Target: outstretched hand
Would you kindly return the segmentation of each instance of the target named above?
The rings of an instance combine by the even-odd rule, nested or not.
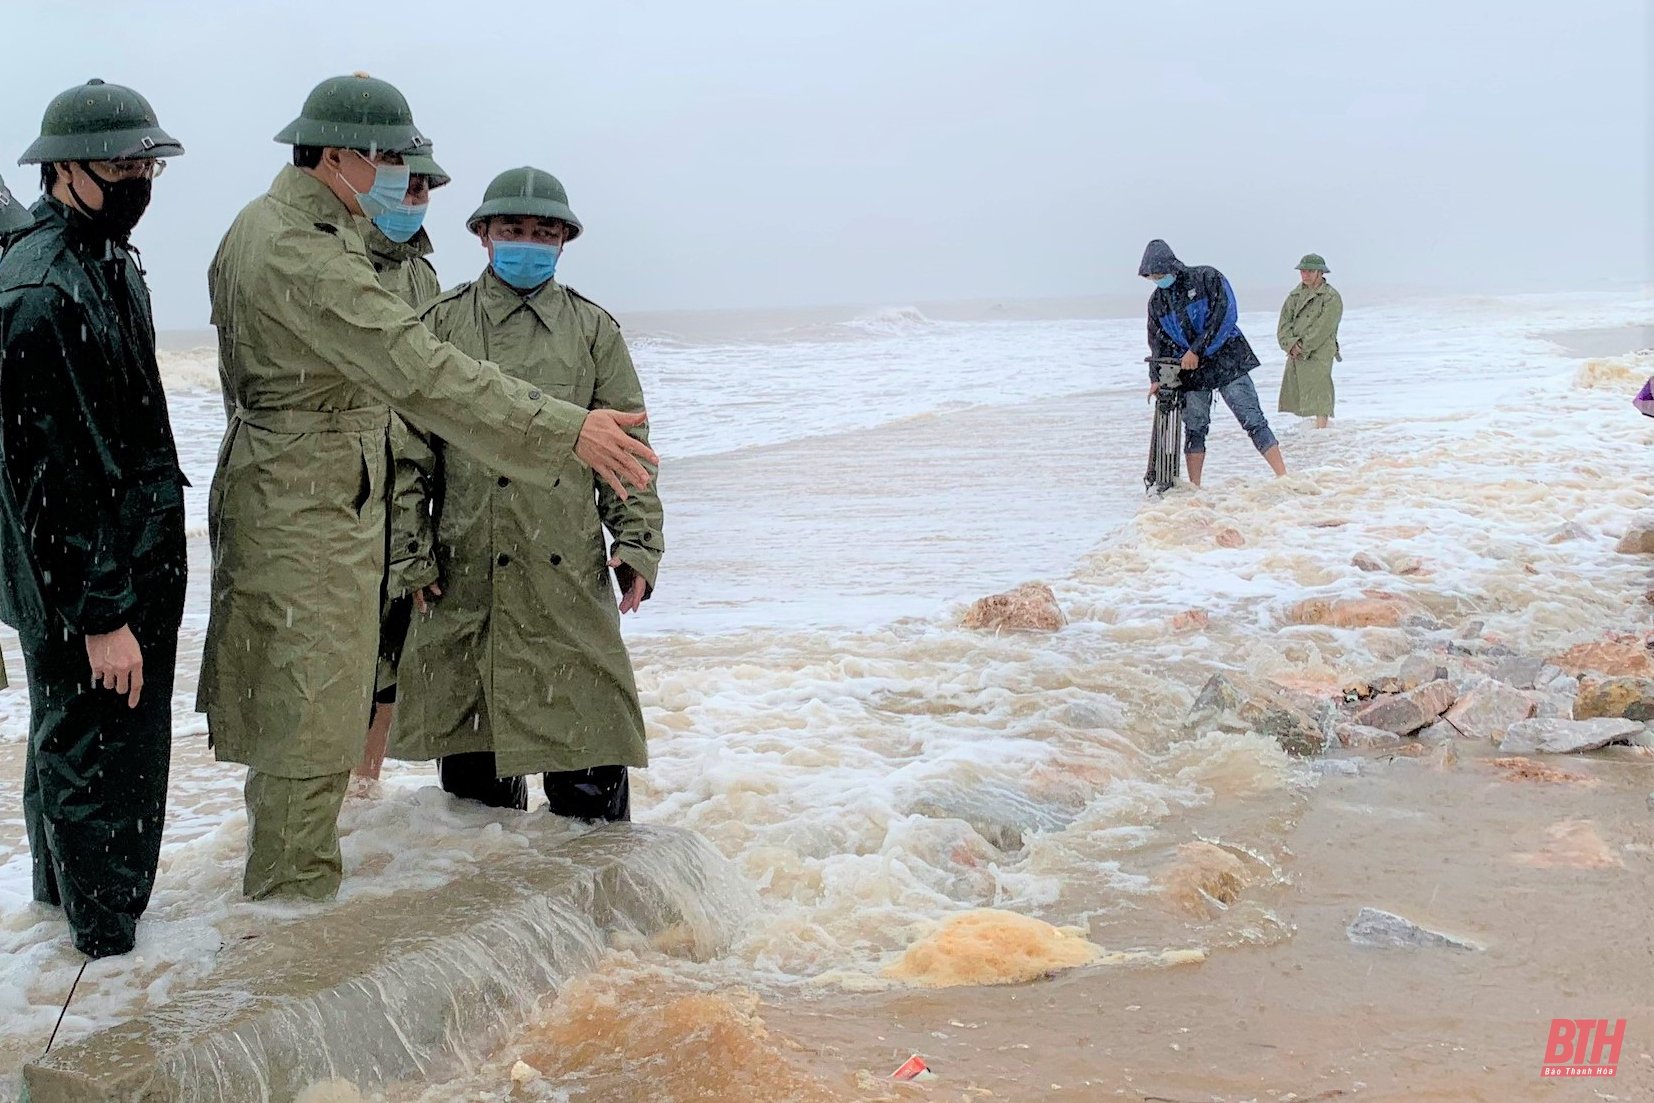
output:
[[[1195,371],[1199,366],[1200,362],[1200,358],[1192,349],[1184,353],[1180,362],[1180,368],[1184,371]]]
[[[658,464],[658,456],[647,444],[631,436],[626,430],[645,424],[649,418],[645,411],[627,413],[604,409],[590,411],[583,424],[574,450],[577,457],[590,468],[624,501],[629,497],[628,487],[642,491],[650,485],[651,475],[642,463]]]

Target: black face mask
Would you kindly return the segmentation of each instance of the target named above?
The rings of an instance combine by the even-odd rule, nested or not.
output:
[[[144,214],[150,202],[152,193],[152,180],[148,177],[111,181],[105,180],[82,161],[81,169],[96,182],[102,194],[102,209],[93,210],[72,184],[71,190],[79,201],[86,216],[114,241],[125,242]]]

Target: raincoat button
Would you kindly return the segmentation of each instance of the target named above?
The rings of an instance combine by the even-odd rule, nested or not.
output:
[[[509,565],[511,558],[509,554],[502,553],[497,556],[497,565],[503,567]]]
[[[419,549],[419,540],[410,540],[407,549],[410,553],[417,553]]]
[[[510,486],[510,478],[502,475],[497,480],[498,487],[503,488]]]
[[[549,563],[555,567],[560,565],[562,561],[562,557],[558,554],[553,554],[549,556]]]
[[[541,390],[535,389],[531,389],[528,393],[528,398],[531,400],[539,400],[542,396]]]

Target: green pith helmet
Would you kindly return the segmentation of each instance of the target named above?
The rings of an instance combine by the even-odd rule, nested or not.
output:
[[[0,233],[7,233],[25,228],[32,223],[32,216],[29,210],[15,198],[6,186],[4,180],[0,177]]]
[[[1330,271],[1323,257],[1312,253],[1304,256],[1297,265],[1298,271],[1319,271],[1324,273]]]
[[[582,232],[583,226],[569,207],[566,190],[556,177],[539,169],[525,166],[503,172],[494,178],[486,190],[482,203],[467,221],[467,228],[473,232],[484,219],[499,215],[519,215],[558,219],[568,224],[571,229],[568,240],[572,240]]]
[[[434,190],[451,182],[451,178],[434,159],[434,147],[427,143],[423,153],[405,155],[403,162],[413,176],[425,176],[429,178],[429,188]]]
[[[146,99],[130,88],[94,79],[57,95],[48,105],[42,120],[40,136],[26,149],[18,164],[34,164],[75,161],[166,158],[183,154],[183,145],[160,128],[155,113]]]
[[[274,137],[277,142],[297,146],[346,148],[370,153],[385,152],[409,155],[428,152],[431,144],[416,128],[406,98],[390,83],[359,73],[330,78],[317,85],[306,98],[301,114]]]

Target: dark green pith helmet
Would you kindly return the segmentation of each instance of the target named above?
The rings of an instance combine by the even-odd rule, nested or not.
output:
[[[322,81],[309,94],[298,117],[274,136],[277,142],[297,146],[346,148],[371,153],[416,154],[429,151],[430,143],[416,128],[406,98],[391,84],[359,72]]]
[[[155,113],[144,96],[129,88],[95,79],[57,95],[45,109],[39,138],[29,146],[18,164],[165,158],[183,154],[183,145],[160,128]]]
[[[1313,271],[1330,272],[1327,264],[1322,256],[1314,253],[1303,256],[1297,266],[1298,271]]]
[[[409,169],[411,175],[429,177],[429,188],[435,189],[450,183],[451,178],[434,159],[434,147],[428,143],[421,153],[404,155],[403,164]]]
[[[497,215],[516,215],[558,219],[568,224],[571,229],[568,240],[572,240],[582,232],[583,226],[569,207],[566,190],[556,177],[539,169],[525,166],[508,170],[495,177],[486,190],[482,203],[467,221],[467,228],[474,232],[482,221]]]
[[[30,225],[32,221],[32,216],[28,209],[17,200],[6,186],[4,180],[0,177],[0,234],[6,233],[22,229]]]

